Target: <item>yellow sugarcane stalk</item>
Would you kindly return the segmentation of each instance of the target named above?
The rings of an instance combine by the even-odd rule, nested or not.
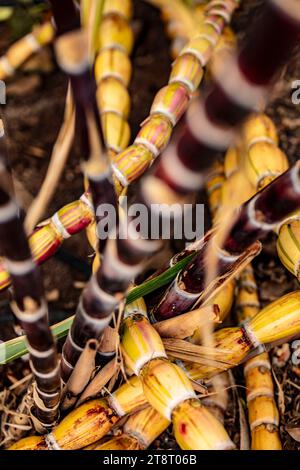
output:
[[[130,108],[130,98],[128,87],[132,73],[130,57],[133,48],[134,36],[130,22],[132,15],[132,0],[115,0],[104,2],[103,14],[97,44],[97,54],[95,62],[95,76],[97,84],[97,99],[99,107],[103,134],[109,157],[113,161],[115,155],[122,151],[128,146],[130,139],[130,130],[128,119]],[[98,242],[95,223],[88,225],[86,230],[88,239],[91,245],[95,249]],[[118,180],[114,178],[117,193],[121,194],[122,188]],[[96,271],[99,265],[99,259],[96,255],[93,264],[93,270]]]
[[[93,450],[140,450],[147,449],[150,445],[158,436],[164,432],[171,422],[166,419],[150,406],[147,406],[146,408],[130,416],[126,421],[124,425],[120,436],[116,436],[109,440],[103,443],[100,443],[93,447]]]
[[[275,399],[270,360],[268,354],[265,352],[255,357],[248,360],[244,366],[244,370],[249,421],[251,433],[251,446],[252,450],[281,450],[281,445],[279,432],[278,428],[279,424],[279,414]],[[252,267],[250,266],[244,270],[239,280],[239,289],[236,303],[238,320],[243,323],[257,314],[259,310],[259,303],[256,283],[253,272]]]
[[[111,395],[103,399],[94,399],[84,403],[72,411],[56,426],[51,433],[46,436],[25,438],[12,445],[8,450],[34,450],[38,446],[51,450],[76,450],[90,445],[102,439],[122,417],[139,409],[147,405],[147,401],[143,392],[142,384],[137,377],[133,377]]]
[[[43,47],[51,43],[53,40],[55,33],[54,27],[51,22],[47,22],[42,25],[37,26],[27,35],[19,40],[10,47],[4,56],[0,57],[0,80],[5,80],[14,75],[15,71],[27,60],[31,57],[31,55],[39,51]]]
[[[201,26],[198,31],[198,35],[191,39],[180,53],[179,57],[174,62],[168,85],[160,90],[156,95],[151,108],[149,117],[145,120],[137,137],[132,145],[115,157],[113,164],[115,175],[122,186],[126,186],[139,177],[151,164],[168,143],[173,128],[187,108],[189,101],[202,80],[204,67],[209,61],[221,35],[225,24],[230,18],[238,3],[231,0],[226,0],[217,7],[210,9],[209,3]]]
[[[211,351],[202,350],[201,346],[196,347],[199,355],[203,354],[204,359],[196,362],[186,362],[185,367],[190,378],[194,380],[204,379],[213,376],[222,371],[227,370],[237,365],[247,358],[247,355],[258,347],[265,344],[270,344],[300,335],[300,291],[296,291],[285,295],[268,305],[241,327],[225,328],[219,330],[213,334],[215,348]],[[168,344],[164,343],[169,355],[173,357],[179,357],[178,352],[172,352],[172,342]],[[182,350],[185,346],[182,342]]]
[[[172,420],[175,438],[182,449],[188,450],[221,449],[227,449],[235,447],[221,424],[197,399],[190,381],[180,367],[168,361],[161,338],[148,320],[146,312],[146,306],[141,304],[140,299],[137,311],[131,310],[126,312],[121,331],[121,347],[125,363],[130,370],[140,377],[143,387],[143,391],[150,405],[167,420]]]

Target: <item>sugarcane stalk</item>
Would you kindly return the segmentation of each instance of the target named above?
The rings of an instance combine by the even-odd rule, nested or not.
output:
[[[0,244],[6,268],[10,275],[14,291],[14,298],[11,304],[13,311],[26,335],[30,357],[30,364],[34,377],[34,407],[32,411],[32,418],[36,427],[41,431],[53,427],[56,423],[59,415],[58,410],[61,386],[56,346],[48,322],[48,314],[46,302],[44,297],[42,281],[37,265],[34,263],[21,220],[19,216],[17,205],[9,195],[0,187],[0,213],[1,217],[0,232]],[[1,173],[5,172],[5,167],[1,164]]]
[[[139,135],[144,143],[146,144],[148,138],[150,145],[151,149],[153,144],[157,149],[161,149],[164,145],[165,138],[169,139],[171,130],[168,121],[168,119],[161,114],[157,114],[154,112],[150,119],[145,122],[143,126]],[[216,34],[215,28],[221,34],[222,26],[221,28],[222,20],[222,11],[220,11],[220,15],[210,20],[210,18],[207,18],[208,26],[204,22],[203,27],[205,32],[207,27],[207,32],[211,34],[213,38]],[[182,76],[176,72],[179,82],[182,81],[189,80],[187,81],[193,80],[194,74],[194,67],[190,71],[190,72],[183,69]],[[132,164],[133,162],[132,170],[134,171],[134,165],[137,164],[138,166],[143,165],[143,157],[141,156],[137,159],[134,152],[129,152],[133,158]],[[62,242],[62,238],[58,239],[57,235],[55,239],[49,248],[49,256],[56,251],[56,246]],[[3,287],[7,286],[9,281],[5,273],[3,273],[4,280]],[[121,191],[122,185],[118,184],[115,177],[116,188],[118,192]],[[124,4],[127,9],[124,13],[124,17],[128,18],[129,15],[128,10],[128,5]],[[142,146],[140,146],[143,155],[148,151]],[[104,123],[104,134],[106,138],[106,141],[110,140],[106,134],[105,129],[106,127]],[[197,57],[197,45],[195,45],[195,53]],[[85,222],[87,221],[83,221],[82,228],[86,227]],[[224,8],[227,11],[228,6],[224,6],[220,9]],[[194,85],[194,89],[199,84],[195,82]],[[200,42],[199,47],[205,45]],[[107,37],[110,41],[111,34]],[[48,256],[47,250],[44,256]],[[201,69],[200,61],[198,65]],[[174,82],[174,76],[174,72],[172,77]],[[119,118],[112,118],[111,116],[110,120]],[[81,198],[85,200],[85,195]],[[46,235],[42,231],[41,235]],[[185,58],[181,60],[185,62]],[[201,76],[202,72],[198,72]],[[192,73],[191,77],[188,73]],[[68,236],[66,232],[63,233]],[[196,57],[192,60],[195,61]],[[118,9],[120,6],[118,3]],[[154,153],[157,154],[156,150]],[[124,132],[127,134],[127,131]],[[111,8],[113,9],[113,5]],[[43,253],[42,257],[44,257]],[[127,163],[126,166],[127,169]],[[54,233],[53,236],[54,239]]]
[[[163,344],[160,337],[147,319],[146,306],[140,301],[137,307],[137,312],[133,309],[125,311],[125,315],[121,329],[121,347],[126,366],[140,377],[143,387],[143,391],[148,401],[155,410],[168,420],[172,420],[175,438],[182,449],[202,450],[207,449],[232,449],[234,446],[225,430],[219,421],[205,409],[197,398],[191,384],[182,370],[176,365],[167,360]]]
[[[86,344],[67,383],[65,388],[64,388],[61,405],[61,409],[66,410],[72,407],[76,402],[78,398],[88,384],[93,373],[95,369],[95,360],[99,344],[96,340],[90,339]]]
[[[127,414],[134,412],[147,405],[147,401],[143,393],[142,385],[140,381],[137,377],[133,377],[111,395],[103,399],[97,399],[91,400],[81,405],[70,413],[54,428],[52,432],[45,437],[40,438],[36,437],[26,438],[12,445],[8,450],[33,450],[38,446],[51,450],[76,450],[90,445],[98,441],[105,436],[120,419]]]
[[[251,318],[239,327],[221,329],[214,333],[213,336],[215,347],[208,355],[207,349],[203,350],[203,353],[206,358],[206,362],[201,359],[202,347],[193,345],[192,352],[198,354],[193,360],[198,361],[185,364],[186,371],[191,379],[197,380],[211,377],[244,361],[249,353],[254,351],[258,354],[264,344],[270,348],[274,342],[281,342],[290,338],[299,336],[300,332],[299,314],[300,304],[300,291],[294,291],[276,300],[261,310],[258,314]],[[182,359],[181,351],[184,350],[185,342],[181,342],[180,348],[178,350],[179,340],[167,340],[163,341],[169,356]]]
[[[160,202],[168,203],[201,187],[204,181],[203,172],[218,150],[225,150],[231,143],[235,133],[235,127],[253,110],[253,106],[260,105],[267,89],[279,68],[291,53],[298,40],[300,33],[300,17],[293,14],[294,0],[287,2],[284,7],[276,0],[271,0],[265,4],[260,20],[253,26],[252,31],[241,46],[236,56],[217,67],[215,74],[215,82],[205,97],[202,105],[196,98],[188,109],[185,127],[178,131],[178,137],[165,151],[151,173],[145,177],[140,187],[141,197],[148,206],[156,202],[157,192],[164,195]],[[199,254],[172,285],[154,311],[154,315],[160,320],[167,315],[176,315],[192,308],[204,287],[205,259]],[[257,202],[267,192],[263,192],[251,200],[248,207],[245,203],[223,247],[222,253],[217,254],[220,275],[224,274],[224,265],[233,261],[236,254],[241,252],[247,243],[243,245],[251,229],[259,236],[267,231],[267,224],[262,224],[256,217],[251,221],[250,215],[243,214],[243,210],[252,212],[252,204],[260,212]],[[276,60],[265,50],[266,44],[270,43],[274,34],[278,43],[278,49],[275,54]],[[287,210],[283,217],[297,207],[287,206]],[[238,100],[235,92],[236,88],[240,90]],[[227,81],[223,78],[227,76],[232,77]],[[230,254],[226,259],[226,251]],[[277,29],[281,31],[279,35]]]
[[[28,34],[13,44],[8,50],[0,59],[0,80],[5,80],[13,76],[18,68],[33,54],[39,51],[42,47],[46,46],[52,42],[55,34],[55,29],[51,22],[47,22],[38,26],[37,26]]]
[[[132,15],[132,0],[123,1],[115,0],[104,4],[103,17],[97,37],[97,55],[95,63],[95,76],[97,87],[97,100],[100,113],[103,136],[109,159],[113,161],[114,156],[126,148],[129,143],[130,137],[130,129],[128,121],[128,116],[130,108],[130,96],[128,91],[128,87],[131,77],[132,71],[130,59],[129,57],[133,47],[134,37],[130,22]],[[87,231],[88,239],[94,248],[97,242],[96,228],[93,224],[88,227]],[[114,182],[117,195],[121,195],[122,187],[115,177]],[[99,266],[99,258],[96,254],[93,264],[94,272]]]
[[[168,85],[160,90],[154,99],[149,116],[144,122],[132,146],[116,156],[113,163],[113,169],[116,177],[122,186],[127,186],[133,181],[141,176],[166,146],[170,138],[173,128],[185,111],[192,95],[199,85],[203,75],[203,68],[209,60],[226,23],[230,21],[231,16],[239,2],[227,0],[215,7],[212,1],[212,13],[209,3],[200,34],[189,42],[174,63]]]
[[[244,366],[244,370],[249,421],[251,433],[251,446],[252,450],[282,450],[279,432],[279,415],[275,399],[270,360],[267,351],[257,356],[248,360]],[[238,317],[238,320],[243,323],[257,314],[259,310],[259,301],[257,291],[257,287],[252,268],[250,265],[239,279],[239,288],[236,305]]]
[[[87,227],[94,219],[94,212],[89,193],[84,193],[80,199],[64,206],[60,209],[50,218],[40,223],[28,238],[28,241],[34,261],[39,264],[43,263],[55,254],[62,244],[64,240],[78,233]],[[11,283],[11,279],[3,261],[0,261],[0,290],[6,289]]]
[[[124,425],[120,436],[116,436],[106,442],[93,445],[91,450],[142,450],[147,449],[156,438],[166,430],[170,423],[170,421],[161,416],[158,412],[148,405],[146,408],[130,416],[126,421]]]
[[[281,175],[240,207],[236,214],[236,219],[221,249],[216,238],[215,244],[218,263],[218,271],[221,277],[233,267],[238,255],[257,239],[261,239],[276,227],[280,221],[285,219],[287,215],[297,209],[300,203],[299,190],[299,165],[297,162],[293,167]],[[160,320],[168,317],[177,315],[191,309],[203,292],[206,266],[205,255],[206,250],[204,246],[200,251],[183,271],[178,276],[153,311],[154,316]],[[274,201],[278,202],[274,207]]]

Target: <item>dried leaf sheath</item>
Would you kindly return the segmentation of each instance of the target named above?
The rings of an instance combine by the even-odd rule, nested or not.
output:
[[[48,323],[48,314],[43,292],[43,288],[38,268],[32,259],[30,250],[15,202],[0,188],[0,247],[5,259],[6,268],[10,274],[14,291],[14,301],[12,305],[13,310],[26,334],[30,356],[30,362],[35,381],[34,401],[36,406],[33,412],[41,429],[51,427],[56,423],[58,416],[58,408],[60,397],[60,376],[56,348]]]
[[[90,70],[88,48],[84,31],[77,30],[60,37],[56,44],[56,50],[59,62],[62,68],[70,77],[76,109],[77,123],[77,128],[81,138],[81,146],[82,154],[86,161],[84,169],[89,185],[95,209],[105,203],[117,207],[116,196],[107,157],[103,153],[103,139],[96,97],[96,86]],[[110,290],[103,286],[103,265],[92,278],[82,295],[73,324],[63,349],[61,368],[63,382],[67,381],[87,341],[92,338],[98,339],[110,321],[113,312],[118,303],[115,296],[119,291]]]

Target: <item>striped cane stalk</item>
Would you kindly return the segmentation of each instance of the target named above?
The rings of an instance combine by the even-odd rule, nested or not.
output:
[[[234,446],[222,425],[198,400],[191,384],[183,371],[176,365],[167,360],[166,353],[161,338],[151,325],[147,317],[146,308],[140,301],[137,309],[125,310],[125,314],[121,329],[121,347],[126,366],[140,377],[145,395],[150,405],[167,420],[172,420],[174,435],[181,448],[186,450],[225,449],[230,449]]]
[[[190,378],[196,380],[207,378],[235,366],[244,361],[249,353],[254,351],[259,352],[262,345],[266,345],[270,347],[275,343],[284,341],[291,338],[299,336],[300,332],[300,291],[296,291],[285,295],[268,305],[252,318],[248,320],[239,327],[221,329],[213,334],[215,349],[211,351],[211,354],[203,351],[206,361],[213,361],[205,363],[201,360],[202,346],[194,346],[193,349],[197,354],[196,362],[186,363],[185,367]],[[173,342],[175,347],[176,345],[173,340],[163,341],[168,355],[177,358],[182,358],[180,351],[171,346]],[[213,364],[214,360],[220,363]],[[184,342],[181,349],[184,350]]]
[[[52,42],[55,34],[54,26],[49,22],[44,23],[44,24],[37,26],[28,34],[12,45],[5,54],[0,59],[0,80],[6,80],[14,75],[16,71],[25,61],[31,57],[31,55],[39,51],[42,47],[46,46]]]
[[[58,361],[55,343],[49,327],[47,306],[45,301],[42,282],[38,268],[33,260],[22,223],[19,217],[18,209],[13,199],[1,187],[0,192],[0,244],[6,268],[9,273],[14,290],[14,299],[11,306],[26,335],[30,357],[30,364],[34,379],[34,407],[32,411],[32,417],[36,428],[41,431],[54,426],[57,421],[61,387]],[[6,171],[2,165],[1,172]]]
[[[90,450],[142,450],[147,449],[156,438],[166,430],[170,423],[170,421],[163,417],[155,410],[152,407],[148,406],[146,408],[130,416],[126,421],[123,427],[121,435],[114,437],[108,441],[91,446]]]
[[[40,265],[54,255],[61,246],[64,240],[78,233],[87,227],[94,219],[94,212],[89,193],[84,193],[80,199],[69,204],[60,209],[49,219],[39,224],[32,234],[29,236],[28,241],[34,261]],[[11,278],[2,259],[0,262],[0,291],[7,288],[11,283]]]
[[[221,249],[218,246],[217,239],[215,243],[218,260],[218,271],[221,276],[225,274],[229,268],[232,268],[237,256],[241,254],[254,240],[262,238],[277,226],[277,224],[300,205],[299,186],[299,165],[297,162],[292,168],[276,179],[248,201],[238,210],[236,219]],[[157,319],[161,319],[179,314],[191,309],[199,298],[204,289],[205,263],[206,248],[204,247],[178,276],[155,308],[153,313]],[[278,201],[275,207],[274,201]]]
[[[122,186],[126,186],[143,174],[153,161],[162,151],[169,141],[173,128],[187,108],[190,98],[199,85],[203,75],[203,68],[209,60],[226,23],[230,21],[231,15],[239,3],[231,0],[225,0],[215,5],[215,2],[211,2],[211,9],[209,4],[199,35],[189,42],[174,62],[168,85],[160,90],[154,98],[149,117],[145,120],[133,144],[115,157],[113,165],[115,176]]]
[[[275,399],[270,360],[267,351],[255,357],[248,360],[244,366],[244,370],[249,421],[250,425],[252,442],[251,445],[252,450],[281,450],[281,445],[278,426],[279,426],[279,415]],[[252,268],[250,265],[243,273],[239,280],[239,289],[236,304],[238,320],[242,323],[250,319],[259,312],[259,301],[257,291],[257,287]]]

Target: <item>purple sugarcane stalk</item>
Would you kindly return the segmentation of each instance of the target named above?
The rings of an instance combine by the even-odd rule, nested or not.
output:
[[[261,108],[271,84],[298,44],[300,39],[300,13],[298,0],[266,0],[260,16],[253,25],[237,53],[220,60],[214,70],[214,76],[212,85],[208,85],[202,98],[198,98],[193,100],[186,114],[183,126],[179,128],[173,139],[154,166],[151,175],[152,179],[158,181],[166,187],[165,195],[171,191],[183,195],[199,189],[203,186],[205,179],[205,173],[211,165],[218,151],[225,151],[234,141],[237,127],[249,113]],[[152,198],[147,194],[150,204]]]
[[[48,313],[47,306],[44,296],[43,287],[39,269],[32,258],[26,235],[19,214],[17,205],[8,193],[1,186],[0,191],[0,248],[11,279],[14,293],[12,308],[18,320],[26,335],[30,357],[30,365],[35,380],[34,389],[34,399],[35,405],[32,411],[42,429],[48,429],[56,424],[58,417],[58,409],[60,398],[61,385],[59,365],[55,343],[48,322]],[[1,165],[2,179],[6,174],[5,167]]]
[[[76,29],[80,27],[80,13],[79,8],[76,4],[74,0],[49,0],[50,2],[53,14],[54,22],[56,29],[56,35],[59,36]]]
[[[289,214],[300,207],[300,161],[290,169],[276,179],[240,207],[237,217],[228,235],[222,248],[215,245],[218,264],[218,272],[221,277],[231,270],[241,254],[246,250],[257,240],[262,239],[271,231]],[[178,276],[168,289],[159,303],[154,309],[153,314],[157,320],[169,318],[191,310],[205,288],[205,281],[207,246],[207,242]]]

